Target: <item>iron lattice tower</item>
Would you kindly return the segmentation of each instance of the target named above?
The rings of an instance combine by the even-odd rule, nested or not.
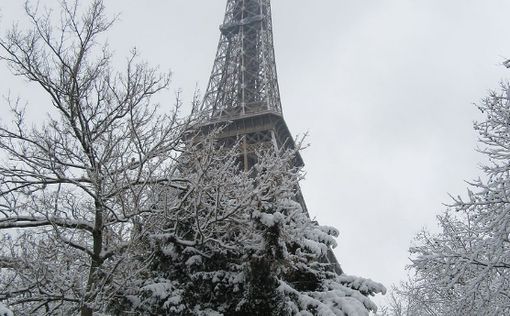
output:
[[[224,22],[220,27],[221,33],[218,49],[208,87],[204,98],[203,109],[208,111],[212,118],[232,118],[266,111],[282,115],[274,52],[270,0],[229,0],[227,4]]]
[[[255,153],[257,149],[270,149],[295,148],[295,142],[283,118],[277,75],[273,40],[272,17],[270,0],[227,0],[225,17],[220,29],[221,33],[218,48],[208,86],[202,104],[201,111],[207,118],[205,129],[219,125],[223,127],[218,139],[223,145],[230,146],[241,143],[240,156],[245,170],[249,170],[257,159]],[[342,271],[331,249],[324,260],[332,264],[335,271],[340,275]],[[304,211],[308,213],[301,191],[298,187],[297,199]],[[304,164],[299,152],[294,162],[295,166],[302,167]]]
[[[244,169],[248,170],[256,160],[254,153],[255,148],[295,148],[295,143],[283,118],[277,76],[273,40],[270,0],[228,0],[224,21],[220,28],[221,34],[217,52],[209,82],[200,111],[207,116],[209,125],[229,122],[228,127],[223,130],[222,139],[227,145],[242,141]],[[296,165],[302,166],[303,162],[299,153],[296,159]],[[302,205],[306,208],[303,200]]]

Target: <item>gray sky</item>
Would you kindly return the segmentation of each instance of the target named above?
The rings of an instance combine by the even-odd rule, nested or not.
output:
[[[337,227],[341,233],[336,254],[346,272],[383,282],[388,287],[406,276],[404,268],[408,261],[408,248],[414,235],[424,227],[434,228],[435,217],[449,201],[448,193],[465,194],[465,182],[479,175],[478,163],[483,158],[475,152],[476,136],[472,129],[472,122],[480,117],[474,105],[507,74],[501,63],[510,53],[510,29],[507,25],[510,0],[316,0],[312,1],[276,0],[272,4],[278,74],[285,118],[293,134],[308,133],[311,145],[303,154],[306,165],[307,178],[303,185],[304,195],[310,211],[321,223]],[[195,86],[205,90],[215,53],[226,0],[106,0],[109,12],[122,14],[109,39],[118,57],[124,57],[133,45],[149,63],[174,71],[172,90],[183,89],[186,101],[190,101]],[[38,106],[34,92],[23,88],[23,83],[12,81],[3,63],[0,67],[0,93],[20,92]],[[4,0],[0,5],[2,18],[1,33],[14,20],[19,20],[23,0]],[[0,117],[6,112],[5,103],[0,103]],[[173,101],[172,91],[167,97]]]

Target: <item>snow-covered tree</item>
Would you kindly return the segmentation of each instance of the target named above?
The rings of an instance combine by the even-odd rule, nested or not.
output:
[[[204,138],[195,126],[194,118],[178,119],[178,105],[167,115],[150,98],[168,86],[168,76],[138,61],[134,51],[123,74],[113,71],[110,51],[99,44],[114,21],[107,18],[102,0],[94,0],[86,10],[75,0],[63,0],[58,17],[27,5],[26,10],[32,29],[23,31],[16,27],[0,40],[0,59],[6,63],[14,75],[22,77],[45,92],[52,107],[45,122],[31,122],[26,115],[33,105],[22,107],[18,99],[8,100],[13,116],[0,122],[0,223],[0,307],[10,316],[5,304],[16,314],[27,315],[125,314],[130,311],[145,315],[366,315],[377,308],[368,296],[385,291],[382,285],[365,279],[337,274],[323,258],[335,243],[336,229],[319,225],[311,220],[296,201],[296,187],[302,173],[293,166],[294,152],[260,152],[258,162],[248,173],[239,169],[235,148],[217,148],[213,134]]]
[[[438,217],[440,232],[435,234],[425,231],[417,235],[415,245],[410,250],[412,257],[412,263],[410,267],[416,275],[400,289],[406,302],[414,311],[413,315],[510,315],[510,133],[510,86],[504,82],[499,91],[493,91],[478,107],[485,116],[485,120],[474,125],[480,136],[481,147],[480,151],[487,156],[488,162],[482,168],[484,174],[482,178],[470,183],[467,198],[455,197],[452,204],[446,212]]]
[[[377,308],[368,296],[386,291],[382,285],[366,279],[336,274],[330,264],[321,259],[335,243],[337,232],[334,228],[322,226],[311,220],[296,201],[296,189],[302,173],[296,168],[291,168],[295,152],[260,152],[258,162],[249,172],[240,171],[236,150],[216,149],[213,142],[199,148],[197,153],[182,159],[183,178],[188,178],[187,187],[169,192],[170,196],[181,195],[183,199],[166,207],[170,211],[161,218],[161,214],[151,214],[144,223],[151,226],[144,238],[146,245],[134,253],[142,262],[151,257],[150,268],[142,278],[132,282],[130,290],[119,294],[119,300],[111,312],[121,314],[126,311],[150,315],[365,315]]]
[[[1,303],[0,304],[0,316],[13,316],[13,315],[12,311],[7,308],[6,306]]]
[[[0,133],[0,227],[4,233],[0,238],[0,299],[19,315],[89,315],[104,308],[111,296],[124,286],[126,273],[136,274],[127,255],[143,230],[139,224],[141,215],[157,211],[159,193],[157,183],[171,185],[173,160],[181,146],[189,121],[178,119],[177,107],[166,111],[153,104],[151,97],[168,86],[169,76],[139,61],[135,51],[129,56],[124,73],[112,70],[112,57],[106,45],[100,46],[113,21],[107,17],[102,0],[89,1],[86,8],[81,7],[78,0],[59,1],[61,6],[57,13],[27,3],[26,12],[31,28],[24,31],[16,26],[0,39],[0,60],[7,64],[12,73],[28,81],[33,87],[43,89],[52,107],[44,123],[28,121],[26,112],[40,105],[20,106],[21,101],[12,98],[2,105],[4,114],[11,107],[12,117],[3,117]]]

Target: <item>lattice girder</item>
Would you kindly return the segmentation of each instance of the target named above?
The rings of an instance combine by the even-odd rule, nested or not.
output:
[[[270,0],[228,0],[224,23],[220,26],[221,34],[216,57],[202,106],[202,111],[207,112],[211,118],[220,119],[229,119],[266,111],[268,112],[281,113],[281,104],[275,62],[272,28]]]

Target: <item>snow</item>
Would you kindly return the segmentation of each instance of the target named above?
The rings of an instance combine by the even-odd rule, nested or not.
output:
[[[194,314],[198,316],[222,316],[224,315],[216,311],[210,309],[202,310],[198,307],[194,309]]]
[[[0,303],[0,316],[14,316],[13,312],[7,308],[4,304]]]
[[[191,267],[195,265],[200,265],[202,262],[202,257],[200,255],[196,255],[191,257],[185,262],[186,266]]]
[[[358,291],[341,285],[335,282],[330,283],[330,289],[319,292],[301,292],[297,291],[285,282],[281,281],[279,289],[284,296],[298,298],[295,302],[287,300],[287,304],[294,314],[306,316],[311,315],[311,311],[315,311],[312,315],[326,316],[369,316],[369,310],[376,311],[377,307],[365,296],[361,295]],[[379,286],[377,283],[373,285]]]
[[[351,297],[342,297],[337,299],[337,300],[340,304],[342,308],[342,310],[346,315],[351,316],[368,315],[368,313],[366,309],[363,304],[359,301],[358,300]]]
[[[160,298],[167,298],[172,291],[172,288],[170,284],[166,283],[157,283],[155,284],[150,284],[143,287],[144,290],[147,290],[152,292],[153,296]]]
[[[278,212],[272,213],[274,214],[264,213],[256,211],[253,215],[255,218],[259,218],[260,221],[264,226],[268,227],[272,227],[283,221],[284,215]]]
[[[304,241],[303,239],[303,245],[309,250],[313,253],[314,253],[318,255],[325,255],[328,249],[326,245],[322,243],[317,242],[312,240],[305,239]]]
[[[350,288],[358,290],[362,292],[371,294],[376,293],[386,294],[387,290],[385,286],[379,283],[372,280],[354,276],[347,275],[343,274],[345,275],[338,276],[338,278],[342,284],[347,284]]]

